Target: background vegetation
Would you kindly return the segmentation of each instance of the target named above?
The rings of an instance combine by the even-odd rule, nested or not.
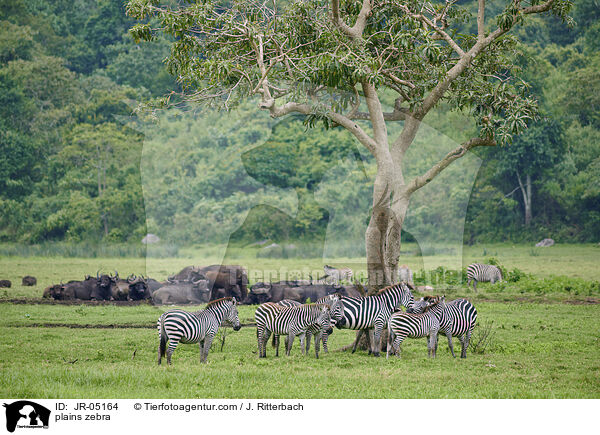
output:
[[[307,132],[300,119],[289,119],[277,125],[250,102],[228,116],[208,111],[192,115],[190,106],[157,115],[158,124],[129,118],[137,102],[160,96],[178,87],[161,62],[168,50],[168,41],[162,40],[137,45],[127,33],[132,24],[119,0],[41,1],[2,0],[0,8],[0,242],[39,244],[51,242],[115,244],[138,240],[150,230],[177,247],[203,243],[226,243],[230,237],[243,244],[265,239],[323,243],[326,234],[353,234],[353,246],[338,253],[347,256],[362,256],[361,236],[368,217],[374,164],[345,133],[336,130],[325,132],[319,127]],[[573,16],[577,25],[570,30],[553,18],[538,17],[516,33],[523,42],[523,56],[515,60],[515,68],[522,68],[542,109],[543,119],[506,149],[476,150],[481,162],[472,191],[469,179],[452,191],[442,181],[439,189],[412,204],[407,220],[405,240],[424,237],[441,241],[456,233],[456,219],[449,219],[444,198],[454,198],[453,207],[466,211],[465,242],[530,241],[549,236],[560,242],[600,242],[600,102],[597,90],[600,83],[600,6],[596,0],[575,1]],[[436,149],[440,135],[457,142],[466,138],[473,127],[459,114],[448,115],[442,108],[425,119],[434,133],[423,133],[420,162],[406,172],[419,172]],[[524,203],[516,176],[532,179],[532,222],[525,226]],[[449,169],[448,177],[462,176],[463,169]]]

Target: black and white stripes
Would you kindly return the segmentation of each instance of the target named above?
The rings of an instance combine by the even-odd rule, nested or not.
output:
[[[471,302],[465,299],[458,299],[447,303],[440,317],[440,332],[450,331],[451,336],[458,337],[461,344],[461,358],[466,358],[466,354],[469,344],[472,332],[476,324],[477,318],[477,311]],[[429,304],[434,300],[430,295],[414,303],[412,309],[408,311],[416,314],[422,313]],[[448,341],[453,358],[455,356],[451,338]]]
[[[286,351],[289,356],[295,336],[305,333],[310,328],[315,335],[315,354],[318,359],[320,331],[332,332],[330,312],[330,307],[325,304],[306,304],[295,307],[287,308],[271,303],[266,303],[259,306],[256,311],[255,316],[257,327],[257,336],[259,355],[261,357],[266,357],[266,344],[271,333],[279,335],[288,335]]]
[[[388,341],[386,357],[389,357],[390,351],[398,356],[400,355],[400,345],[406,337],[415,338],[428,337],[428,356],[435,358],[437,347],[437,334],[441,327],[440,322],[441,315],[445,307],[445,302],[444,297],[435,297],[429,301],[424,313],[420,314],[405,313],[400,311],[393,313],[388,322]],[[450,338],[452,336],[448,331]]]
[[[477,263],[473,263],[467,267],[467,275],[468,281],[467,286],[470,286],[471,281],[473,281],[473,287],[476,292],[476,286],[478,281],[485,282],[490,282],[493,284],[497,281],[502,281],[502,274],[500,270],[497,266]]]
[[[408,287],[405,283],[401,282],[392,286],[387,287],[379,291],[377,295],[365,298],[343,297],[344,313],[342,318],[338,324],[339,327],[358,330],[364,330],[373,329],[373,340],[371,340],[371,351],[375,356],[379,356],[381,334],[394,310],[400,306],[409,307],[413,305],[413,296]],[[357,339],[353,349],[353,353],[356,349]]]
[[[162,357],[166,352],[167,363],[171,365],[171,357],[179,342],[184,343],[199,343],[201,355],[201,362],[206,362],[208,352],[219,327],[223,323],[230,323],[236,331],[241,327],[238,315],[236,298],[222,298],[209,303],[203,311],[189,312],[181,310],[173,310],[163,313],[159,318],[157,324],[159,335],[158,362],[160,366]]]

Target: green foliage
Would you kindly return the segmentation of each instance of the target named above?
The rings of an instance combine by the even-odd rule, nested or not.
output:
[[[257,116],[253,101],[241,101],[249,89],[243,80],[238,87],[240,95],[215,102],[239,108],[227,116],[209,111],[192,120],[183,115],[194,108],[183,105],[178,111],[158,116],[161,127],[140,132],[123,127],[135,104],[186,86],[222,82],[233,87],[241,70],[254,79],[260,72],[233,61],[239,53],[249,53],[251,46],[240,50],[222,44],[223,31],[199,42],[185,33],[195,18],[208,17],[214,9],[210,2],[188,4],[193,15],[150,20],[155,11],[147,1],[131,1],[126,8],[120,0],[43,1],[7,0],[0,7],[0,241],[43,244],[46,240],[86,243],[138,241],[149,229],[179,245],[233,240],[241,244],[266,239],[296,244],[298,257],[321,255],[325,234],[336,242],[336,253],[355,257],[365,251],[361,236],[367,223],[376,166],[370,157],[357,148],[353,139],[326,119],[322,107],[309,117],[274,124],[267,116]],[[424,121],[457,142],[481,131],[513,144],[499,150],[477,151],[484,161],[472,190],[467,172],[454,166],[444,170],[455,183],[441,181],[438,189],[413,198],[403,240],[427,236],[428,240],[444,240],[456,228],[467,205],[465,242],[538,240],[549,236],[558,241],[600,241],[600,126],[598,117],[599,19],[597,0],[581,0],[573,5],[574,28],[561,25],[570,2],[557,2],[553,13],[513,26],[514,37],[505,37],[475,62],[475,69],[457,80],[450,98]],[[217,26],[234,26],[236,16],[249,16],[256,31],[275,32],[272,41],[305,44],[299,54],[312,67],[309,75],[300,79],[299,94],[306,80],[340,89],[331,107],[349,110],[354,98],[347,86],[364,77],[378,85],[388,80],[374,66],[380,53],[375,49],[384,45],[391,67],[411,70],[404,79],[417,83],[406,104],[413,104],[445,74],[453,52],[442,40],[433,40],[422,25],[399,10],[396,4],[386,3],[369,20],[366,31],[369,41],[363,47],[353,43],[337,51],[330,50],[342,36],[336,31],[318,32],[317,23],[328,19],[320,2],[286,2],[277,5],[284,13],[274,30],[240,2],[234,2]],[[473,44],[475,3],[449,9],[448,23],[461,29],[453,36],[466,48]],[[426,133],[417,145],[424,155],[413,156],[405,176],[420,174],[436,161],[440,135]],[[518,168],[534,176],[533,223],[524,229],[522,199],[510,170]],[[357,15],[361,2],[342,2],[343,14]],[[490,4],[490,18],[515,4]],[[530,123],[537,105],[543,115],[540,124]],[[434,245],[424,245],[421,255],[436,254]],[[164,23],[167,37],[153,32]],[[515,134],[526,124],[532,124],[525,134]],[[394,101],[386,93],[380,97],[392,106]],[[510,78],[522,76],[528,87]],[[136,26],[131,16],[144,17]],[[172,244],[164,252],[177,252]]]

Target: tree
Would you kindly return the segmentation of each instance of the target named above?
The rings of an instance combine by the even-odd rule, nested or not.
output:
[[[522,134],[516,137],[512,144],[498,154],[498,160],[497,172],[512,179],[516,178],[523,199],[524,215],[524,222],[526,226],[530,225],[533,216],[532,203],[532,180],[538,177],[547,169],[555,165],[563,154],[565,149],[562,128],[558,122],[549,118],[544,118],[541,122],[529,128]]]
[[[531,15],[549,12],[567,21],[571,0],[533,0],[526,5],[520,0],[510,0],[495,20],[486,20],[486,0],[478,0],[475,18],[455,1],[437,2],[413,0],[293,1],[281,7],[272,2],[234,0],[226,5],[215,1],[198,2],[187,6],[159,5],[155,0],[129,0],[127,12],[136,19],[153,21],[138,24],[130,30],[136,40],[153,40],[160,31],[175,38],[171,52],[165,63],[183,87],[183,97],[229,109],[243,99],[258,96],[259,106],[276,118],[295,113],[303,114],[308,125],[321,121],[328,127],[345,127],[374,157],[378,167],[373,187],[372,212],[365,236],[369,285],[373,289],[396,281],[401,242],[401,231],[412,194],[429,183],[449,165],[475,147],[507,143],[535,117],[536,101],[527,96],[527,90],[511,72],[512,58],[518,49],[517,41],[507,33]],[[464,142],[419,176],[406,181],[403,174],[406,152],[413,142],[426,115],[443,100],[452,111],[471,107],[480,134]],[[397,138],[388,138],[387,122],[404,122]],[[476,33],[460,33],[464,22],[475,19]],[[387,95],[393,95],[392,109],[386,112],[384,102]]]

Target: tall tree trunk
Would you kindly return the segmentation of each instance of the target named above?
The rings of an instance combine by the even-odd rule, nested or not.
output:
[[[520,189],[522,193],[524,206],[525,220],[525,225],[528,226],[530,225],[532,217],[531,202],[532,193],[531,184],[531,177],[528,173],[526,176],[525,186],[522,181],[519,173],[517,171],[517,177],[519,184]]]

